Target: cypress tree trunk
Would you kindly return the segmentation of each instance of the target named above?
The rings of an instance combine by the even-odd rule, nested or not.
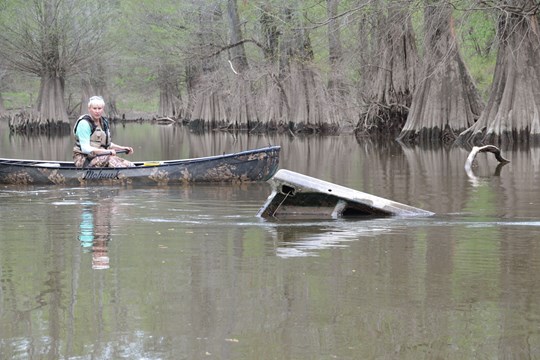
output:
[[[291,119],[294,123],[294,130],[302,132],[313,132],[318,130],[326,120],[323,114],[324,108],[324,100],[326,100],[319,91],[323,85],[321,80],[311,68],[310,65],[313,60],[313,52],[308,30],[303,27],[298,17],[294,15],[293,20],[297,25],[287,33],[289,40],[284,45],[283,49],[286,56],[282,58],[283,69],[286,73],[285,87],[288,94],[289,104],[295,106],[290,106],[291,111],[290,114]],[[287,14],[291,13],[291,9],[286,9]]]
[[[413,96],[411,107],[407,120],[399,136],[399,140],[405,143],[424,142],[453,142],[460,132],[468,128],[479,116],[483,107],[480,97],[459,53],[454,31],[450,4],[435,2],[428,0],[425,9],[426,55],[425,53],[423,76],[419,81]]]
[[[219,55],[211,57],[204,56],[191,62],[188,66],[189,71],[188,76],[188,92],[190,96],[190,126],[198,130],[211,129],[223,126],[227,126],[229,117],[227,111],[227,103],[225,91],[226,85],[223,80],[223,76],[219,72],[219,62],[224,60]],[[207,7],[201,6],[199,12],[200,16],[199,21],[199,28],[197,36],[198,47],[195,51],[199,53],[203,50],[210,44],[219,44],[220,40],[217,36],[218,33],[217,28],[222,17],[222,12],[218,5],[211,5]]]
[[[375,133],[381,135],[388,136],[389,132],[397,135],[402,128],[407,116],[416,82],[416,75],[418,63],[418,57],[410,14],[403,4],[392,0],[387,7],[387,13],[383,14],[384,10],[380,9],[379,25],[375,30],[377,34],[374,38],[377,43],[373,46],[379,51],[372,55],[372,64],[369,68],[371,73],[367,76],[373,79],[373,85],[367,87],[367,111],[356,131]]]
[[[249,78],[249,66],[244,46],[239,14],[236,0],[228,0],[228,18],[230,33],[230,44],[238,44],[229,50],[229,58],[231,69],[228,73],[227,80],[230,85],[229,101],[230,113],[228,128],[245,129],[251,129],[258,120],[257,106],[251,81]]]
[[[356,124],[358,118],[357,111],[358,107],[356,94],[353,95],[353,87],[346,71],[347,67],[345,59],[341,37],[341,33],[343,25],[340,13],[340,8],[341,0],[327,0],[328,34],[328,62],[330,67],[327,75],[328,80],[326,85],[328,108],[324,110],[333,121],[338,126],[343,129],[346,127],[352,129]],[[320,90],[325,90],[322,86]]]
[[[499,47],[491,93],[486,107],[477,122],[459,136],[457,143],[486,144],[492,144],[505,145],[517,142],[526,143],[530,141],[537,142],[540,138],[540,38],[538,16],[533,10],[539,6],[531,0],[513,0],[500,3],[502,12],[499,18],[498,34],[499,42]]]
[[[328,88],[330,95],[334,101],[336,100],[345,93],[344,77],[343,70],[343,53],[340,32],[340,25],[337,19],[340,0],[327,0],[327,13],[329,21],[328,24],[328,41],[329,63],[330,67],[329,72]]]
[[[63,77],[56,75],[54,70],[47,68],[41,77],[40,87],[37,105],[37,113],[38,115],[35,120],[36,124],[43,125],[53,122],[54,123],[61,127],[70,126],[64,99],[65,81]]]
[[[266,3],[263,8],[259,19],[264,48],[264,56],[267,66],[266,70],[268,74],[265,78],[261,94],[260,104],[263,110],[261,114],[261,120],[266,128],[273,129],[283,128],[289,119],[289,104],[282,80],[285,77],[280,75],[280,57],[278,57],[280,45],[279,39],[281,32],[276,20],[278,17],[271,5],[272,4]]]
[[[0,118],[2,118],[6,116],[6,108],[5,110],[4,100],[1,93],[0,94]]]
[[[243,40],[243,35],[241,29],[240,19],[238,11],[237,0],[227,0],[227,9],[230,33],[230,44],[236,44]],[[235,46],[230,49],[230,61],[232,62],[233,66],[237,72],[245,72],[248,68],[248,62],[243,42]]]
[[[182,112],[179,85],[176,67],[169,65],[163,63],[158,72],[158,78],[160,94],[158,115],[168,117],[179,118],[183,115]]]
[[[279,75],[271,77],[276,83],[271,97],[274,101],[269,106],[273,108],[270,112],[281,115],[282,120],[288,122],[288,127],[291,131],[300,132],[316,132],[320,131],[335,132],[339,126],[339,119],[335,112],[332,113],[326,84],[312,64],[314,56],[308,29],[302,22],[302,18],[299,14],[299,9],[286,6],[282,12],[287,26],[283,28],[279,54]]]
[[[56,16],[56,8],[57,4],[46,0],[43,5],[43,18],[47,26],[43,27],[41,57],[40,87],[36,107],[38,115],[36,119],[37,123],[41,125],[52,122],[56,123],[61,127],[65,127],[69,128],[69,121],[66,107],[64,99],[65,81],[65,69],[62,65],[60,50],[61,23],[60,25]]]

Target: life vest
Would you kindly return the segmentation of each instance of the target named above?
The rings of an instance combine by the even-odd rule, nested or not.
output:
[[[103,128],[97,126],[88,114],[85,114],[78,119],[74,127],[73,132],[75,136],[76,143],[75,144],[74,151],[82,153],[79,139],[76,133],[78,125],[82,120],[86,121],[90,124],[91,128],[90,145],[97,148],[107,148],[110,146],[111,142],[110,130],[108,120],[104,117],[101,118],[101,121]]]

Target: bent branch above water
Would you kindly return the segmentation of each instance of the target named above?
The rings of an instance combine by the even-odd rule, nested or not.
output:
[[[501,154],[501,152],[499,148],[493,145],[484,145],[486,146],[477,147],[479,146],[474,146],[472,150],[468,156],[465,164],[465,168],[467,171],[471,170],[472,166],[472,164],[477,154],[481,152],[489,152],[493,153],[496,159],[501,163],[506,164],[504,163],[509,163],[510,161],[504,158]]]

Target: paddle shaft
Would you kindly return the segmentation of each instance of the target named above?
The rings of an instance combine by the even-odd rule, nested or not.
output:
[[[120,150],[115,150],[115,153],[118,154],[122,153],[126,153],[129,151],[122,149]],[[99,154],[96,156],[101,156],[110,155],[112,154]]]

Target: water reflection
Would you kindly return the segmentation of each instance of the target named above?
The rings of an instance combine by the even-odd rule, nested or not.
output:
[[[348,247],[347,243],[358,239],[364,236],[374,236],[378,233],[389,231],[375,221],[361,221],[362,226],[356,226],[354,222],[349,222],[345,220],[314,223],[303,221],[297,221],[281,222],[279,225],[275,224],[271,224],[268,229],[275,245],[275,252],[278,257],[287,258],[293,257],[316,256],[320,256],[322,250]]]
[[[375,218],[368,220],[358,220],[342,219],[335,221],[316,222],[294,221],[283,221],[278,224],[274,223],[269,224],[268,229],[274,242],[276,255],[283,258],[313,256],[321,256],[323,250],[345,248],[349,247],[350,243],[362,239],[376,238],[382,235],[409,233],[415,232],[415,228],[438,226],[449,223],[443,218],[404,218],[394,217],[392,218]]]
[[[469,150],[450,148],[404,148],[395,144],[380,145],[345,136],[301,138],[242,136],[215,133],[191,136],[180,129],[150,128],[138,125],[123,127],[116,138],[150,143],[135,153],[143,160],[202,155],[271,144],[282,145],[282,167],[321,179],[437,212],[433,218],[278,222],[263,222],[254,216],[270,192],[268,184],[217,185],[159,188],[142,187],[24,188],[0,187],[0,359],[66,358],[75,359],[145,358],[304,359],[320,358],[364,359],[398,359],[540,358],[540,294],[540,149],[512,150],[504,155],[512,161],[496,173],[497,162],[491,156],[479,155],[474,175],[480,182],[474,185],[463,168]],[[29,149],[26,158],[56,158],[63,143],[42,144],[31,139],[8,143],[0,131],[0,151],[4,157],[20,157],[20,148]],[[110,258],[108,271],[94,271],[90,263],[94,255]],[[70,155],[71,140],[65,150]],[[48,154],[40,153],[43,144]]]
[[[108,244],[111,238],[111,226],[112,204],[110,199],[107,199],[99,203],[87,202],[82,203],[82,208],[80,228],[78,238],[84,251],[92,254],[92,269],[98,270],[109,269],[110,265],[110,261],[108,253]]]

